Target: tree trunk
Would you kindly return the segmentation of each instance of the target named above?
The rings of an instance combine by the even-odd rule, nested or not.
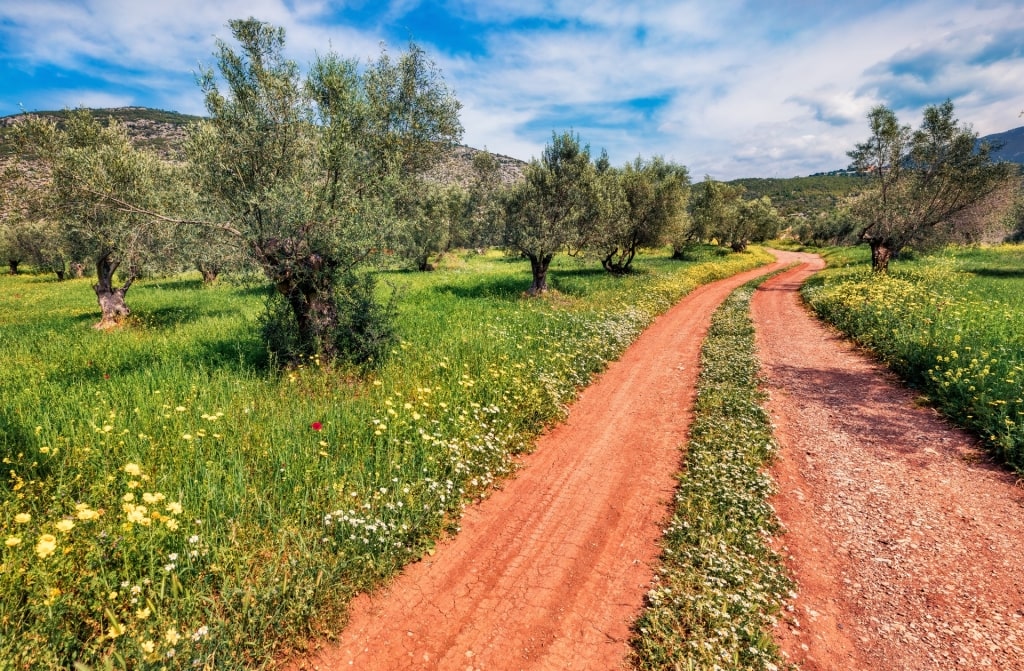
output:
[[[70,264],[71,271],[73,278],[80,279],[84,277],[85,265],[79,262],[74,262]]]
[[[9,259],[8,264],[9,262],[10,275],[18,275],[18,267],[20,263],[19,260]]]
[[[65,270],[63,269],[58,269],[54,271],[57,277],[58,281],[63,281],[65,278]]]
[[[125,297],[132,283],[134,278],[130,276],[120,287],[114,288],[113,283],[113,276],[120,264],[107,255],[100,258],[97,262],[97,283],[93,285],[101,311],[101,319],[93,328],[104,330],[117,327],[131,312],[125,302]]]
[[[338,354],[335,338],[335,332],[338,327],[338,310],[334,295],[333,284],[329,274],[325,273],[311,282],[305,282],[300,285],[278,285],[278,289],[287,299],[296,320],[298,335],[298,354],[312,355],[318,354],[328,361],[333,360]]]
[[[530,261],[533,281],[528,291],[528,295],[535,296],[544,293],[548,291],[548,286],[546,281],[548,269],[554,254],[550,254],[538,256],[530,254],[528,257]]]
[[[747,242],[744,240],[738,240],[732,242],[730,246],[733,252],[737,252],[737,253],[745,251],[747,247]]]
[[[873,272],[883,273],[887,272],[888,267],[894,251],[885,243],[878,241],[870,241],[872,268]]]
[[[416,264],[419,271],[425,272],[432,271],[436,268],[429,261],[429,255],[422,255],[416,259]]]

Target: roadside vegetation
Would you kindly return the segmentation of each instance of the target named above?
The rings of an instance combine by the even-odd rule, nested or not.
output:
[[[975,431],[999,458],[1021,472],[1024,466],[1024,246],[1006,245],[987,248],[949,248],[940,254],[902,260],[883,276],[871,272],[865,249],[842,249],[829,252],[829,268],[811,279],[804,288],[804,297],[819,315],[875,353],[927,397],[929,401],[957,423]]]
[[[525,262],[499,254],[449,254],[436,273],[395,271],[379,274],[380,283],[398,288],[396,345],[375,372],[323,364],[315,356],[275,374],[256,328],[267,290],[225,283],[204,289],[198,275],[137,281],[131,327],[102,333],[87,327],[94,314],[85,281],[25,275],[0,277],[0,359],[5,478],[0,503],[0,658],[13,668],[66,668],[76,661],[93,668],[251,668],[261,666],[320,628],[334,626],[352,595],[373,586],[427,551],[444,530],[457,528],[461,507],[513,470],[512,456],[529,448],[538,430],[560,417],[566,402],[657,315],[697,285],[771,260],[762,250],[738,255],[704,246],[701,261],[682,262],[650,253],[637,259],[637,272],[619,277],[563,257],[554,261],[550,299],[523,300]]]
[[[771,632],[775,618],[792,587],[782,561],[769,546],[769,538],[780,531],[777,519],[767,500],[774,492],[774,482],[763,470],[777,452],[769,417],[760,404],[765,396],[758,390],[758,368],[749,305],[755,286],[764,281],[763,277],[736,290],[713,315],[710,329],[702,348],[694,421],[686,448],[686,463],[675,498],[675,512],[664,534],[664,550],[654,588],[648,592],[646,610],[636,624],[633,643],[636,666],[641,669],[750,669],[774,671],[784,666]]]

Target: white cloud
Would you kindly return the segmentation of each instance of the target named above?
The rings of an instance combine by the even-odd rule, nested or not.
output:
[[[865,115],[873,104],[891,103],[906,123],[916,123],[929,96],[953,95],[959,116],[984,134],[1020,125],[1017,115],[1024,106],[1024,57],[1011,46],[1024,31],[1024,2],[1016,0],[971,5],[949,0],[910,0],[898,4],[869,0],[855,5],[779,1],[563,0],[392,0],[360,29],[334,22],[338,3],[327,0],[179,0],[170,4],[129,0],[36,0],[0,6],[0,39],[20,68],[62,67],[111,84],[74,90],[64,83],[47,83],[33,108],[71,105],[104,98],[136,104],[149,91],[154,105],[197,114],[203,107],[191,74],[199,61],[211,64],[215,36],[227,37],[227,20],[251,15],[286,28],[289,54],[302,65],[327,48],[364,59],[377,55],[381,39],[395,38],[401,47],[411,11],[449,11],[461,21],[475,21],[483,53],[460,53],[438,43],[437,61],[464,104],[465,142],[525,159],[538,154],[552,131],[573,126],[594,148],[607,147],[615,163],[656,153],[689,165],[696,176],[708,172],[717,177],[801,174],[846,166],[845,152],[866,135]],[[640,110],[630,102],[641,98],[662,102]],[[374,0],[355,0],[356,8],[371,12]]]

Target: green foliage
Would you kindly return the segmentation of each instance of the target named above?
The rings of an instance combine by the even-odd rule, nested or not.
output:
[[[759,279],[735,291],[715,313],[702,349],[694,420],[686,450],[686,468],[675,496],[675,512],[664,534],[665,548],[655,587],[648,594],[648,604],[636,625],[633,643],[636,666],[641,669],[754,669],[773,671],[784,665],[771,634],[775,619],[792,586],[782,562],[769,545],[769,537],[779,532],[779,524],[768,499],[774,492],[774,482],[763,470],[776,452],[770,419],[760,405],[765,397],[759,390],[753,328],[748,313],[750,299]]]
[[[842,206],[847,200],[858,195],[870,186],[870,180],[867,176],[859,174],[841,174],[786,178],[745,178],[728,181],[728,185],[742,187],[747,198],[769,197],[782,218],[794,226],[805,220],[813,220]]]
[[[284,30],[250,19],[229,23],[240,49],[218,42],[218,70],[224,89],[212,69],[203,73],[201,81],[211,119],[194,127],[187,148],[204,211],[221,217],[225,229],[237,236],[292,310],[295,321],[294,345],[302,356],[321,355],[325,360],[357,356],[337,349],[345,340],[342,323],[346,307],[337,303],[336,285],[375,253],[405,241],[421,255],[437,246],[435,220],[424,214],[421,177],[460,135],[459,105],[424,52],[414,45],[394,60],[386,52],[362,70],[356,61],[330,53],[318,58],[303,82],[297,65],[284,57]],[[388,312],[384,310],[366,319],[374,321]]]
[[[856,170],[872,175],[873,186],[852,204],[851,213],[858,222],[858,239],[872,246],[872,266],[877,271],[886,272],[890,258],[908,246],[936,245],[949,240],[951,235],[969,220],[963,215],[1016,173],[1009,163],[992,163],[990,148],[984,144],[977,146],[977,135],[968,125],[961,125],[953,115],[953,104],[948,99],[944,104],[925,107],[921,128],[912,132],[909,126],[901,125],[893,111],[884,106],[877,106],[868,115],[871,136],[849,153]]]
[[[468,189],[463,215],[449,237],[451,247],[484,249],[502,245],[503,205],[502,201],[503,189],[501,178],[501,164],[493,154],[484,151],[475,153],[472,159],[473,177]]]
[[[812,307],[824,318],[874,352],[911,383],[923,389],[936,406],[956,422],[977,432],[997,455],[1018,470],[1024,470],[1024,401],[1021,397],[1021,382],[1024,372],[1024,303],[1022,296],[1024,251],[1017,245],[996,248],[951,250],[943,256],[924,256],[884,276],[876,276],[868,270],[864,253],[840,252],[829,258],[831,268],[807,284],[805,295]]]
[[[93,286],[103,314],[99,327],[109,326],[129,315],[125,297],[132,283],[149,268],[167,266],[174,260],[172,230],[162,218],[151,213],[172,209],[178,196],[180,179],[177,168],[163,162],[154,154],[134,148],[123,126],[114,120],[103,126],[86,109],[67,113],[60,127],[51,119],[31,118],[20,124],[18,130],[27,152],[36,156],[46,166],[50,179],[44,202],[46,216],[56,222],[60,235],[54,247],[74,259],[91,259],[97,268],[97,283]],[[118,270],[122,276],[122,286],[114,287],[114,274]]]
[[[676,235],[684,226],[685,207],[689,186],[689,178],[685,167],[666,162],[660,156],[647,161],[639,157],[619,171],[603,165],[601,159],[596,165],[596,191],[600,212],[595,229],[588,237],[586,245],[601,261],[603,268],[614,273],[629,272],[637,252],[643,247],[657,247]],[[601,158],[607,164],[607,156],[603,154]]]
[[[744,200],[742,187],[716,181],[707,176],[704,181],[695,187],[689,206],[691,223],[682,240],[684,244],[691,241],[717,240],[718,244],[729,247],[735,251],[743,251],[750,242],[761,242],[777,235],[781,222],[770,198],[765,196],[750,200]],[[681,245],[676,242],[677,250]]]
[[[518,300],[522,263],[495,255],[468,255],[454,271],[385,274],[400,290],[396,328],[401,341],[372,376],[352,376],[313,357],[276,377],[266,375],[265,349],[254,328],[262,307],[261,292],[227,284],[202,289],[198,275],[137,283],[135,328],[99,333],[80,327],[92,317],[83,279],[62,283],[31,276],[0,277],[0,397],[0,454],[5,462],[0,497],[0,659],[19,669],[68,668],[73,663],[141,669],[260,669],[284,649],[342,621],[347,601],[429,550],[444,528],[457,524],[463,505],[514,469],[514,457],[544,425],[558,418],[573,395],[656,316],[695,286],[771,260],[761,252],[689,264],[645,256],[625,279],[585,271],[568,258],[553,282],[562,294],[557,303]]]
[[[533,159],[524,170],[524,180],[513,186],[505,196],[506,221],[504,243],[507,248],[530,259],[533,279],[529,292],[534,295],[547,291],[547,271],[553,257],[561,251],[577,252],[583,249],[595,225],[599,212],[595,184],[595,170],[590,161],[589,146],[581,146],[579,136],[567,131],[560,134],[553,133],[551,143],[546,146],[540,160]]]

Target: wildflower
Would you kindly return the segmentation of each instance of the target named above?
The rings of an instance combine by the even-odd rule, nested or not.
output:
[[[322,423],[318,421],[317,421],[310,423],[310,428],[314,430],[315,431],[321,431],[322,429]]]
[[[139,476],[141,473],[141,468],[136,463],[130,463],[125,465],[123,469],[128,475],[135,476]]]
[[[89,521],[97,519],[100,517],[100,513],[98,511],[87,508],[82,508],[76,513],[76,517],[81,521]]]
[[[10,547],[15,547],[21,543],[21,538],[17,536],[9,536],[5,541],[5,546]]]
[[[208,627],[205,625],[201,625],[191,637],[192,641],[198,641],[204,637],[208,634]]]
[[[52,534],[43,534],[39,539],[35,547],[35,551],[38,556],[43,559],[47,558],[55,552],[57,545],[57,540]]]
[[[148,618],[151,614],[150,608],[146,607],[136,612],[136,618],[140,620],[144,620]]]
[[[180,502],[170,502],[164,507],[167,511],[174,515],[180,515],[182,512],[182,506]]]
[[[172,627],[165,632],[164,639],[169,645],[174,645],[181,639],[180,635],[175,628]]]
[[[129,503],[133,501],[135,497],[133,493],[129,492],[130,493],[126,493],[122,498],[122,501]]]
[[[198,535],[194,535],[189,537],[188,541],[190,544],[194,544],[198,543],[200,539]]]
[[[182,439],[186,441],[191,441],[193,438],[192,434],[186,433],[182,435]]]
[[[151,505],[158,503],[164,500],[165,496],[161,493],[153,493],[145,492],[142,497],[144,502]]]
[[[63,533],[69,532],[76,525],[73,521],[69,519],[63,519],[58,521],[55,526],[57,530]]]
[[[163,521],[168,530],[173,531],[177,531],[179,527],[178,521],[172,518],[168,518]]]
[[[31,521],[31,515],[27,513],[18,513],[14,518],[14,522],[21,524],[25,524]]]
[[[108,629],[107,637],[112,640],[117,638],[125,633],[125,626],[119,623],[114,622]]]
[[[178,405],[175,409],[176,412],[184,412],[187,410],[186,407]]]
[[[148,655],[153,653],[155,649],[155,643],[151,640],[147,640],[143,642],[142,641],[141,646],[142,650]]]

